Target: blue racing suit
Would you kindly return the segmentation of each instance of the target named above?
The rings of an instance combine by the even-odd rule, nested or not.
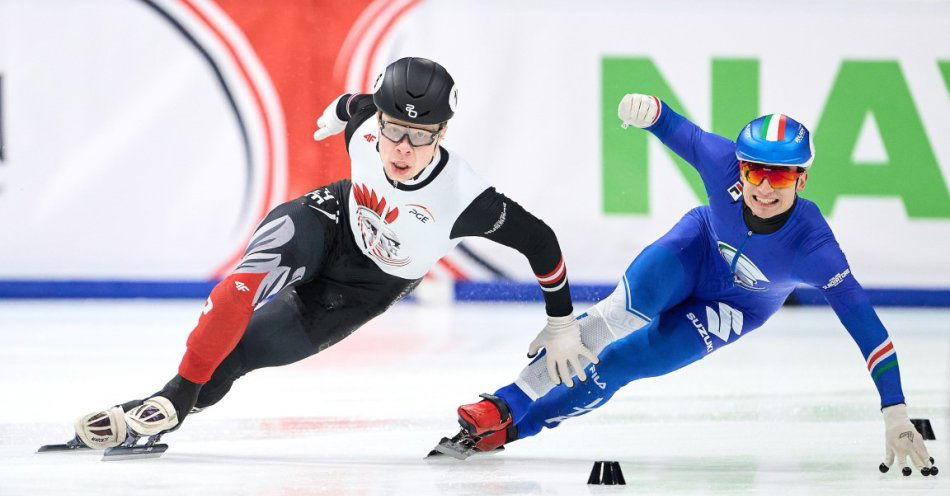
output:
[[[747,226],[742,215],[743,202],[734,142],[703,130],[662,103],[660,117],[648,130],[699,171],[710,205],[691,209],[669,232],[643,250],[630,265],[614,293],[578,317],[583,343],[599,357],[599,365],[587,365],[588,380],[571,388],[553,383],[547,376],[541,355],[528,366],[515,382],[494,393],[509,405],[518,439],[533,435],[545,427],[554,428],[562,421],[602,406],[619,388],[636,379],[659,376],[681,368],[740,338],[765,323],[780,307],[795,287],[802,283],[819,288],[863,354],[869,373],[879,392],[882,407],[904,402],[896,353],[887,332],[853,274],[831,230],[815,204],[799,196],[784,226],[770,234],[754,234]]]

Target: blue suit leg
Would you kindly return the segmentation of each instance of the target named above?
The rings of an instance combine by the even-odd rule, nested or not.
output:
[[[649,322],[666,310],[686,299],[693,289],[693,281],[686,276],[691,267],[687,267],[673,248],[655,243],[645,248],[630,265],[625,272],[622,281],[626,296],[626,310]]]
[[[643,250],[628,267],[624,273],[622,283],[626,291],[627,301],[626,310],[648,321],[687,299],[697,286],[697,281],[704,276],[704,265],[708,260],[710,245],[704,219],[699,211],[694,209],[682,217],[667,233]]]
[[[606,352],[607,345],[652,322],[665,311],[674,307],[689,297],[702,273],[702,264],[707,261],[709,245],[703,219],[699,212],[695,210],[688,213],[665,235],[642,251],[625,270],[622,280],[614,293],[578,318],[582,333],[582,342],[594,353]],[[506,401],[515,419],[522,417],[534,400],[546,394],[555,385],[547,377],[544,368],[544,351],[522,371],[518,382],[500,389],[496,394]]]
[[[683,367],[734,341],[743,334],[742,314],[717,302],[691,300],[665,311],[648,325],[609,344],[598,355],[600,363],[586,367],[588,380],[569,388],[562,384],[554,387],[541,396],[532,400],[517,382],[499,389],[495,394],[505,400],[511,408],[519,439],[536,434],[544,427],[554,428],[567,419],[585,414],[605,404],[620,388],[637,379],[664,375]],[[749,321],[744,329],[747,333],[760,323]]]

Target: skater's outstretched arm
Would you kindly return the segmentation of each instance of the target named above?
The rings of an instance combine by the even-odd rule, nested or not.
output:
[[[529,356],[535,356],[541,347],[545,347],[547,372],[553,381],[573,386],[572,375],[577,375],[582,380],[586,380],[582,358],[596,362],[596,356],[581,343],[579,328],[574,317],[565,262],[555,233],[549,226],[515,202],[491,187],[474,199],[458,219],[451,232],[451,238],[475,236],[482,237],[517,250],[526,257],[537,279],[545,301],[548,318],[548,324],[529,346]]]
[[[882,408],[904,402],[897,355],[888,333],[872,306],[865,292],[856,279],[843,252],[828,229],[828,234],[817,241],[818,246],[796,262],[796,269],[802,281],[820,290],[858,346],[866,362],[867,369],[879,392]]]
[[[844,254],[828,229],[819,246],[798,262],[799,272],[804,282],[820,289],[859,348],[866,362],[866,367],[879,393],[885,427],[885,459],[880,469],[885,472],[896,460],[904,475],[911,475],[906,460],[909,456],[914,465],[925,475],[938,473],[920,435],[909,420],[902,390],[900,373],[896,351],[888,333],[871,304],[865,292],[852,273]]]
[[[675,111],[655,96],[639,94],[628,94],[623,97],[618,108],[618,115],[625,128],[630,125],[647,130],[656,136],[665,145],[691,165],[699,172],[706,187],[707,193],[723,184],[735,183],[738,170],[736,165],[735,144],[731,140],[704,130]]]
[[[345,131],[345,143],[348,148],[351,137],[357,128],[367,119],[371,117],[377,112],[377,108],[373,102],[372,95],[368,94],[343,94],[328,105],[317,121],[317,129],[312,136],[316,142]]]

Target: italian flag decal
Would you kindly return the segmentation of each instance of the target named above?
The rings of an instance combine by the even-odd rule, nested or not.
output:
[[[897,362],[894,347],[889,337],[870,353],[867,359],[867,368],[872,374],[872,378],[875,379],[882,373],[891,368],[897,366]],[[895,355],[895,360],[890,360],[888,364],[884,364],[885,360]]]
[[[761,138],[767,141],[784,141],[785,135],[787,116],[783,114],[769,114],[764,120],[761,127]]]

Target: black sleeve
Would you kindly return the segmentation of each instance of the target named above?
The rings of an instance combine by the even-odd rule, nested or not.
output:
[[[347,94],[338,100],[336,111],[338,118],[347,122],[345,130],[345,142],[348,150],[350,140],[355,130],[367,120],[375,115],[377,108],[373,102],[372,95],[366,94]]]
[[[474,199],[458,218],[451,232],[450,238],[473,236],[482,237],[517,250],[526,257],[542,289],[548,316],[564,316],[573,313],[566,268],[556,235],[550,227],[512,200],[491,187],[487,189]]]

